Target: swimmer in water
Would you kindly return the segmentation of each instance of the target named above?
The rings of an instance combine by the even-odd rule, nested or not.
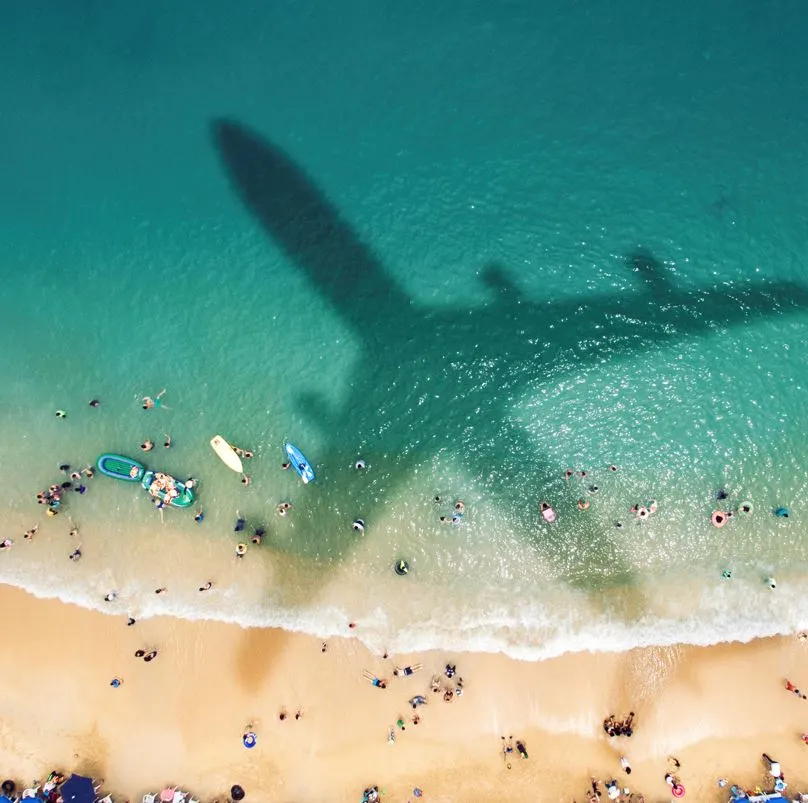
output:
[[[363,519],[358,518],[352,523],[352,528],[356,531],[360,532],[364,532],[365,527],[365,523]]]
[[[456,512],[463,514],[465,511],[465,505],[463,501],[459,500],[457,502],[456,500],[454,507]]]
[[[247,549],[247,545],[243,543],[239,543],[236,548],[236,556],[239,558],[243,558],[246,553]]]
[[[237,510],[237,519],[236,523],[234,527],[234,532],[239,532],[243,531],[245,527],[246,521]]]
[[[163,389],[153,398],[149,396],[144,396],[142,400],[142,409],[147,410],[162,406],[161,402],[161,398],[167,390]]]
[[[590,507],[590,503],[584,499],[581,498],[577,500],[577,506],[579,510],[585,510]]]
[[[165,438],[164,444],[164,448],[168,449],[171,448],[172,442],[171,435],[168,433],[166,433]]]
[[[363,459],[359,459],[354,463],[354,468],[359,471],[364,470],[366,467],[366,463]]]
[[[203,510],[200,509],[194,516],[194,521],[198,524],[203,522],[204,518],[204,514]]]
[[[251,479],[248,475],[244,474],[241,477],[241,483],[245,486],[249,485],[251,483]]]
[[[282,470],[289,470],[291,467],[291,463],[289,462],[283,462],[281,466]]]
[[[257,528],[254,533],[251,540],[254,545],[260,545],[263,537],[266,532],[264,528]]]
[[[89,402],[89,406],[95,408],[99,406],[100,406],[100,401],[97,399],[93,399]]]
[[[146,439],[140,446],[140,449],[145,452],[151,451],[154,447],[154,443],[150,439]]]

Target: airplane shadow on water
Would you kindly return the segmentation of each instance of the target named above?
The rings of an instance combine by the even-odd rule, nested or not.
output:
[[[573,540],[561,530],[537,532],[537,503],[541,498],[560,499],[564,483],[557,466],[537,465],[536,447],[509,409],[522,395],[550,382],[554,387],[571,368],[577,372],[586,365],[633,356],[699,334],[775,315],[797,312],[808,306],[808,287],[792,282],[757,281],[730,287],[677,288],[668,269],[651,254],[637,250],[626,255],[626,266],[636,279],[637,289],[622,293],[590,293],[557,300],[536,301],[525,297],[500,264],[485,265],[481,278],[491,294],[491,302],[478,306],[428,307],[407,294],[321,190],[285,150],[236,121],[218,118],[210,124],[213,141],[235,192],[262,229],[335,311],[360,348],[359,369],[350,382],[350,403],[343,408],[310,396],[300,402],[323,430],[328,450],[315,458],[322,467],[345,465],[359,449],[392,460],[386,495],[423,461],[444,450],[463,466],[500,510],[507,511],[510,526],[574,587],[591,591],[591,573],[570,570],[583,547],[593,573],[623,583],[632,573],[608,532],[578,533]],[[362,513],[368,520],[385,502],[365,503]],[[343,554],[351,548],[355,534],[347,526]],[[417,432],[418,447],[412,447],[412,433]],[[509,454],[509,466],[503,466],[502,454]],[[326,349],[328,344],[311,344],[315,350]],[[303,554],[312,547],[295,546]]]

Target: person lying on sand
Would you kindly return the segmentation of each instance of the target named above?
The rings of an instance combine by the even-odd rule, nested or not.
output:
[[[367,670],[363,669],[362,672],[362,676],[371,683],[372,686],[382,689],[386,689],[387,680],[383,679],[380,679],[371,673]]]
[[[394,676],[400,677],[413,675],[414,673],[418,671],[422,668],[422,664],[418,663],[408,666],[402,668],[396,667],[393,671]]]

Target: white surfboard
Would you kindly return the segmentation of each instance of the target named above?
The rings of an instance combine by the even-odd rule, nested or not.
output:
[[[211,439],[210,444],[215,452],[228,468],[238,473],[243,473],[243,466],[240,458],[222,436],[216,435]]]

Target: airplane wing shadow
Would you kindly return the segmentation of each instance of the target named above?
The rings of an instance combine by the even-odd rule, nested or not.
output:
[[[632,250],[626,257],[627,267],[637,275],[638,289],[630,295],[598,294],[560,301],[527,299],[502,265],[488,265],[482,277],[495,296],[491,303],[472,308],[432,309],[419,304],[404,291],[321,190],[285,150],[236,121],[218,119],[211,122],[212,139],[235,192],[260,227],[343,320],[360,346],[360,367],[349,381],[351,401],[344,409],[312,396],[303,399],[304,409],[321,420],[329,442],[323,462],[341,464],[360,448],[395,457],[385,491],[388,496],[428,454],[460,442],[466,429],[498,422],[498,437],[461,456],[471,475],[484,478],[486,490],[501,508],[515,510],[518,532],[575,587],[590,591],[589,578],[570,569],[585,543],[600,545],[593,572],[629,579],[632,573],[609,534],[593,530],[579,535],[576,546],[537,527],[537,501],[562,488],[558,469],[542,460],[522,429],[507,422],[509,402],[541,374],[549,376],[565,370],[557,355],[574,355],[575,366],[629,357],[696,334],[808,308],[808,288],[792,282],[760,282],[726,288],[677,289],[670,272],[648,252]],[[487,403],[464,387],[464,369],[484,365],[489,388]],[[504,451],[525,468],[508,475],[498,468]],[[348,527],[338,541],[338,555],[349,551],[356,536]],[[439,386],[443,402],[413,403],[413,396],[431,399]],[[301,539],[294,548],[301,554],[314,554],[315,547]],[[364,501],[367,516],[385,501]],[[418,450],[402,439],[418,431]],[[380,411],[397,426],[379,427]],[[406,382],[410,393],[393,392],[397,381]],[[492,388],[507,388],[508,393],[492,401]],[[336,498],[345,490],[335,472]],[[514,335],[509,339],[500,336],[504,326]],[[384,381],[392,368],[396,381]],[[329,510],[320,510],[317,517],[328,517]]]

